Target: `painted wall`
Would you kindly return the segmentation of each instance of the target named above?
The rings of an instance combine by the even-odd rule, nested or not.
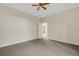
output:
[[[48,38],[54,40],[60,41],[73,44],[79,45],[79,7],[75,8],[74,8],[70,10],[66,11],[63,12],[58,14],[54,15],[44,18],[43,19],[41,22],[47,22],[48,24]]]
[[[38,20],[37,22],[38,18],[34,17],[35,16],[28,15],[22,12],[15,10],[12,9],[7,7],[1,6],[0,7],[0,47],[8,46],[11,45],[26,41],[32,40],[37,38],[37,26]]]

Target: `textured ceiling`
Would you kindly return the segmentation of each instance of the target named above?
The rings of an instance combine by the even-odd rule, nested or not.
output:
[[[53,15],[57,13],[71,9],[77,7],[79,7],[79,3],[52,3],[48,5],[48,9],[47,10],[43,10],[42,7],[39,11],[35,10],[38,8],[36,7],[34,7],[33,8],[32,3],[9,3],[11,4],[7,3],[9,4],[5,3],[7,4],[2,4],[2,5],[10,7],[16,9],[20,11],[22,11],[29,14],[39,17],[45,17],[51,15]]]

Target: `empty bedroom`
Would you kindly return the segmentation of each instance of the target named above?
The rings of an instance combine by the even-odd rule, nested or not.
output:
[[[0,56],[79,56],[79,3],[0,3]]]

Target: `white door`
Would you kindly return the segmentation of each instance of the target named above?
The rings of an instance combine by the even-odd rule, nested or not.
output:
[[[38,38],[42,38],[46,39],[47,37],[47,25],[49,24],[45,23],[39,23],[38,26]]]

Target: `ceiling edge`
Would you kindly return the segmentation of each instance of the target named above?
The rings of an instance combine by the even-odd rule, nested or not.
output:
[[[9,6],[5,6],[1,4],[0,5],[0,11],[3,12],[16,16],[21,17],[27,19],[25,18],[32,20],[36,20],[38,23],[40,18],[29,14],[23,12],[13,8],[7,7]]]

